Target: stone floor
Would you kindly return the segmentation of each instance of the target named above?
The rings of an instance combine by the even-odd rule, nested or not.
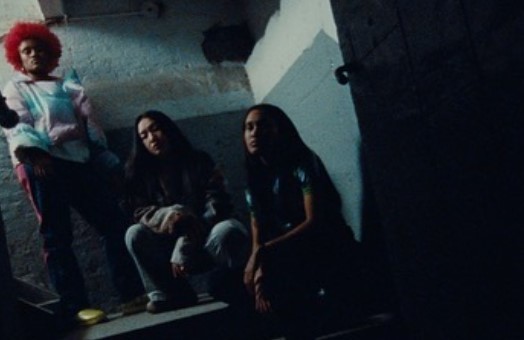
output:
[[[190,340],[211,339],[216,340],[255,339],[254,335],[265,334],[264,338],[258,337],[256,339],[281,339],[281,334],[274,328],[273,323],[252,323],[252,315],[246,310],[238,310],[223,302],[215,300],[205,292],[205,285],[199,286],[199,301],[197,305],[173,311],[153,315],[145,312],[132,315],[110,314],[104,322],[88,327],[80,327],[60,336],[51,331],[56,318],[51,305],[37,303],[42,293],[33,286],[21,285],[25,299],[20,299],[20,314],[27,323],[25,330],[26,336],[21,339],[63,340],[104,339],[121,340],[148,339],[186,339]],[[361,340],[410,340],[401,322],[391,313],[381,313],[383,307],[361,310],[355,314],[355,303],[350,299],[335,299],[335,305],[330,305],[324,297],[324,303],[320,303],[317,310],[312,311],[315,320],[322,320],[316,340],[342,339]],[[51,298],[47,295],[45,300]]]
[[[141,339],[247,339],[251,339],[248,333],[230,332],[236,320],[231,320],[231,315],[227,313],[228,305],[222,302],[209,300],[192,307],[154,315],[146,313],[141,313],[129,316],[109,315],[108,321],[92,326],[77,329],[66,335],[62,340],[124,339],[128,340]],[[390,314],[378,314],[358,322],[349,323],[334,330],[327,330],[315,339],[320,340],[340,340],[344,339],[359,340],[406,340],[410,339]],[[276,335],[273,340],[285,338]]]
[[[187,333],[188,324],[197,322],[202,323],[201,327],[212,327],[213,319],[220,318],[229,305],[219,301],[207,301],[191,307],[163,313],[153,315],[145,312],[127,316],[113,315],[108,315],[108,321],[104,322],[88,327],[82,327],[75,330],[70,333],[63,338],[65,340],[73,340],[118,339],[130,339],[151,338],[152,334],[158,334],[154,338],[159,340],[158,333],[166,331],[165,338],[181,338],[182,333]],[[196,329],[194,334],[195,336],[201,331]],[[181,334],[176,336],[177,332]]]

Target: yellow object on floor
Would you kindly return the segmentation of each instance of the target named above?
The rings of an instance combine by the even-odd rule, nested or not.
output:
[[[80,325],[87,326],[93,325],[98,323],[104,320],[106,317],[105,313],[101,310],[95,309],[83,309],[77,313],[77,321],[78,319]]]

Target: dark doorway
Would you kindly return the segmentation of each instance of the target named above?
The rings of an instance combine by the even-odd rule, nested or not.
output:
[[[523,208],[524,122],[522,95],[524,91],[524,45],[522,38],[524,23],[524,4],[517,1],[353,1],[331,0],[346,66],[340,70],[341,80],[349,80],[361,131],[363,149],[384,232],[390,266],[395,280],[402,312],[413,332],[421,339],[510,339],[523,337],[522,288],[523,284],[522,265]]]

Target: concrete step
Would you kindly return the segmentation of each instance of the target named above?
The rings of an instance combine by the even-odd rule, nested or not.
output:
[[[58,336],[56,313],[55,308],[58,296],[50,292],[18,280],[19,308],[21,312],[22,320],[26,320],[28,325],[24,339],[32,339],[36,338],[45,339],[79,340],[112,339],[120,340],[143,339],[188,339],[251,339],[255,335],[266,334],[271,339],[279,339],[279,331],[270,324],[251,324],[250,319],[245,312],[236,311],[225,303],[214,299],[206,293],[199,294],[199,303],[194,306],[177,310],[153,315],[145,312],[127,316],[120,314],[110,314],[104,322],[92,326],[80,327],[63,336]],[[314,313],[327,320],[332,319],[335,315],[339,315],[338,321],[325,325],[317,337],[318,340],[340,340],[344,339],[359,340],[408,340],[404,331],[393,318],[391,314],[378,314],[368,318],[358,319],[347,316],[341,311],[334,314],[321,308]]]
[[[78,340],[83,339],[87,340],[104,339],[165,339],[169,338],[194,339],[208,338],[209,334],[223,331],[219,329],[226,317],[227,304],[210,298],[202,297],[197,305],[177,310],[156,314],[152,314],[144,312],[132,315],[124,316],[120,314],[113,314],[108,316],[107,321],[91,326],[78,328],[65,336],[63,340]]]
[[[54,312],[59,299],[58,295],[51,291],[42,287],[37,286],[33,284],[23,280],[15,277],[14,280],[15,285],[18,299],[22,301],[27,304],[36,306],[41,307],[47,309],[51,312]]]
[[[46,289],[25,281],[18,278],[14,278],[17,296],[17,304],[16,306],[20,321],[25,327],[21,328],[22,334],[19,336],[24,339],[31,339],[38,337],[51,338],[53,334],[56,334],[58,321],[57,314],[59,298],[56,294]]]
[[[232,314],[229,306],[225,303],[209,298],[201,301],[198,305],[178,310],[153,315],[148,313],[142,313],[126,316],[116,314],[108,316],[108,321],[88,327],[79,328],[66,335],[62,340],[92,340],[99,339],[134,340],[149,339],[153,340],[174,339],[194,340],[209,339],[217,340],[222,339],[252,339],[254,334],[269,333],[254,331],[241,321],[238,314]],[[378,314],[357,322],[348,323],[335,328],[325,329],[323,333],[317,335],[316,340],[340,340],[344,339],[359,340],[409,340],[405,331],[391,314]],[[267,339],[284,339],[277,332]]]
[[[346,339],[351,340],[409,340],[411,339],[399,319],[392,314],[388,313],[374,315],[346,327],[342,327],[338,329],[334,329],[319,336],[315,340],[342,340]]]

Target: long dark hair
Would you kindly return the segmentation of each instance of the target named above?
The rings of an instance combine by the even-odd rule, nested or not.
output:
[[[266,115],[275,123],[277,130],[277,138],[274,151],[277,151],[274,161],[280,166],[292,165],[299,161],[303,156],[312,153],[310,149],[303,141],[297,129],[285,112],[280,108],[274,105],[262,103],[252,106],[245,112],[242,128],[245,132],[245,122],[249,114],[253,111],[257,110]],[[244,143],[245,156],[247,164],[256,162],[259,160],[259,156],[250,155]]]
[[[161,131],[167,137],[170,147],[170,152],[172,156],[179,158],[183,158],[193,151],[192,145],[179,128],[167,115],[159,111],[154,110],[150,110],[141,114],[135,119],[134,132],[133,147],[126,164],[126,174],[132,177],[144,173],[144,171],[151,171],[152,167],[156,167],[160,162],[159,158],[153,155],[146,149],[142,140],[138,133],[138,125],[143,119],[147,118],[153,120]]]
[[[327,205],[328,202],[319,202],[324,200],[329,199],[329,208],[336,212],[337,216],[340,215],[341,201],[340,196],[333,183],[323,163],[313,150],[306,145],[292,121],[282,109],[274,105],[264,103],[252,106],[246,111],[243,122],[243,131],[245,131],[245,122],[250,112],[257,110],[263,114],[268,115],[275,124],[277,129],[277,136],[273,151],[274,163],[270,169],[261,161],[260,156],[250,154],[247,149],[244,141],[245,161],[248,188],[254,195],[259,197],[259,204],[267,204],[271,184],[268,180],[272,171],[280,171],[293,168],[300,165],[309,164],[312,168],[314,175],[314,181],[321,186],[317,204]]]
[[[157,170],[162,161],[157,157],[152,155],[145,147],[138,133],[138,125],[140,121],[146,118],[153,120],[161,131],[167,137],[170,147],[167,159],[171,159],[175,158],[182,163],[194,153],[194,149],[189,141],[181,131],[174,121],[165,114],[159,111],[154,110],[150,110],[141,114],[135,119],[133,137],[133,146],[125,166],[126,196],[131,196],[135,193],[146,190],[147,180],[157,175]]]
[[[274,147],[273,153],[272,166],[280,168],[284,168],[296,166],[302,159],[313,153],[311,149],[305,144],[294,124],[285,112],[280,108],[272,104],[262,103],[248,108],[244,116],[242,129],[245,133],[245,122],[248,116],[252,111],[257,110],[268,117],[274,122],[277,129],[277,136]],[[265,166],[262,163],[260,156],[250,154],[247,149],[244,142],[245,163],[248,179],[248,185],[250,185],[252,180],[258,181],[259,174]]]

